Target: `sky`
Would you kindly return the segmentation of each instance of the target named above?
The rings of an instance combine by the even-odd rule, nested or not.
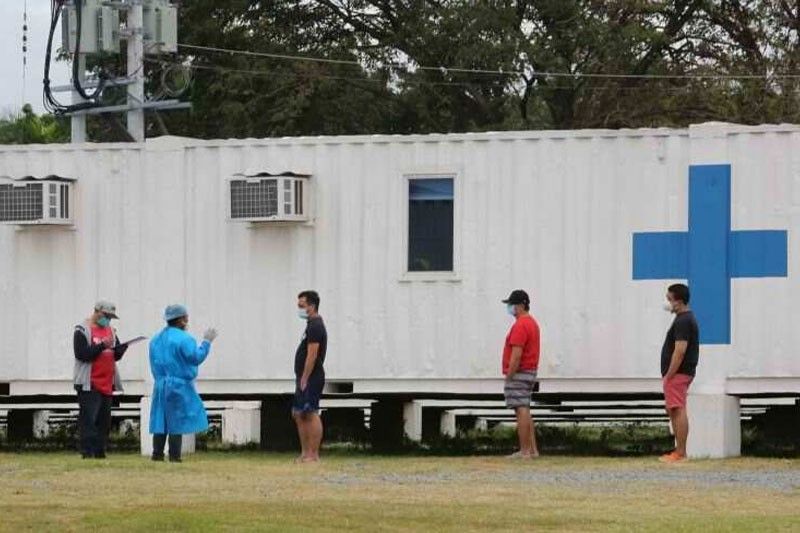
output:
[[[19,111],[24,103],[30,103],[38,114],[43,111],[42,98],[42,83],[45,52],[50,20],[50,0],[27,0],[28,8],[28,60],[25,83],[23,85],[23,56],[22,47],[24,0],[0,0],[0,117]],[[69,84],[69,63],[53,61],[51,68],[52,85]],[[54,52],[61,46],[61,32],[59,24],[54,42]],[[69,93],[58,93],[64,103],[69,101]]]

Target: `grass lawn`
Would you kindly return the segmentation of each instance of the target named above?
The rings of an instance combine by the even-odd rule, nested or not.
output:
[[[153,532],[175,530],[202,531],[409,531],[656,531],[800,531],[800,460],[742,459],[718,461],[696,461],[681,465],[662,465],[649,458],[630,459],[551,457],[525,462],[483,457],[446,458],[394,457],[348,454],[329,456],[319,465],[294,465],[290,456],[252,452],[218,453],[209,452],[188,456],[183,464],[153,463],[135,454],[112,455],[106,461],[84,461],[72,454],[54,453],[0,454],[0,531],[64,531],[81,530]]]

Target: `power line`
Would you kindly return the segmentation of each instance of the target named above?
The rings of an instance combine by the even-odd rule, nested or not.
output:
[[[306,74],[270,71],[266,70],[238,69],[218,65],[200,64],[190,64],[185,67],[195,70],[217,71],[217,72],[249,75],[263,77],[269,77],[284,78],[288,77],[297,78],[307,78],[322,79],[338,81],[356,81],[379,84],[387,84],[386,80],[375,79],[363,77],[357,77],[337,76],[313,73],[314,74]],[[402,83],[406,84],[421,85],[444,86],[473,86],[481,83],[459,82],[439,82],[411,80],[407,81],[405,79]],[[181,65],[181,63],[167,62],[155,60],[146,60],[152,63],[157,63],[167,66]],[[494,84],[505,83],[505,81],[496,80],[489,82]]]
[[[625,74],[603,73],[572,73],[539,71],[535,72],[526,72],[519,70],[508,71],[441,66],[412,66],[396,63],[387,63],[387,67],[397,69],[461,73],[503,76],[523,76],[539,78],[604,79],[645,79],[668,80],[759,80],[782,79],[800,79],[800,74],[743,74],[739,75],[729,74]],[[179,47],[189,50],[193,50],[293,61],[303,61],[332,64],[349,65],[364,67],[361,62],[354,60],[346,60],[272,53],[178,43]]]
[[[278,72],[271,70],[241,69],[212,64],[188,64],[147,58],[147,62],[157,64],[167,68],[179,66],[193,70],[210,71],[229,74],[239,74],[257,77],[282,78],[300,78],[321,79],[337,81],[362,82],[385,85],[389,83],[387,80],[353,76],[337,76],[313,73]],[[601,92],[605,91],[639,93],[652,90],[648,87],[623,87],[612,85],[588,85],[581,87],[562,85],[543,85],[539,88],[544,91],[551,90],[562,91],[589,90]],[[401,80],[403,85],[472,87],[483,85],[506,84],[506,80],[489,80],[450,82],[441,82],[418,80]],[[678,93],[684,92],[692,86],[687,84],[682,86],[662,87],[658,91]]]

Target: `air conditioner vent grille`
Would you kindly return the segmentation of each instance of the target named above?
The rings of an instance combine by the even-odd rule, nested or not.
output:
[[[232,180],[230,184],[231,218],[236,219],[268,218],[278,216],[278,179],[261,179],[256,181],[240,180]]]
[[[15,186],[11,184],[0,184],[0,222],[30,222],[38,220],[42,218],[44,197],[43,184],[37,183],[20,186]]]

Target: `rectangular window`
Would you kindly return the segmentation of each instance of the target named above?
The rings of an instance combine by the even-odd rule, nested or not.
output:
[[[453,272],[454,232],[454,178],[418,178],[420,179],[409,179],[408,272]]]

